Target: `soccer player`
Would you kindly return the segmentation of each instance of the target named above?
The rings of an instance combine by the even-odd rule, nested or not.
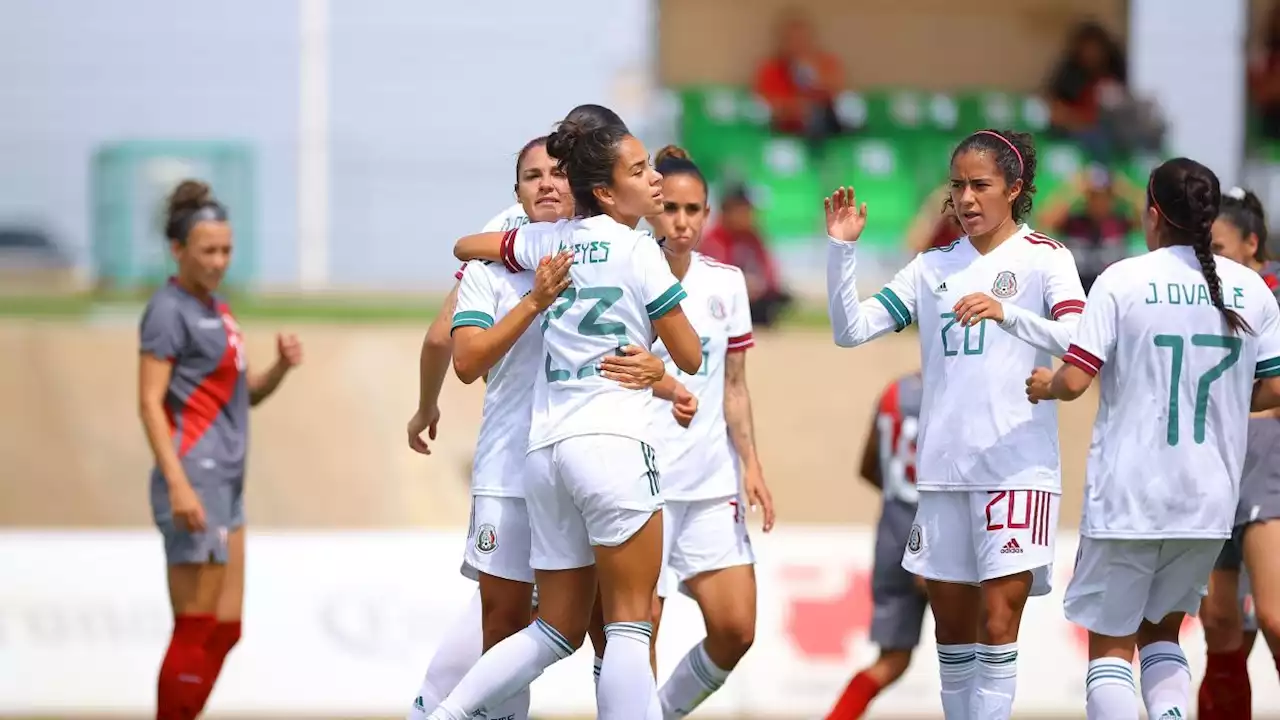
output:
[[[483,228],[484,232],[513,230],[529,222],[531,212],[538,221],[549,221],[573,215],[573,203],[565,176],[545,153],[545,137],[527,143],[517,157],[516,204],[495,216]],[[482,654],[483,648],[480,592],[478,587],[468,604],[438,645],[406,720],[422,720],[445,697]],[[435,439],[440,418],[438,399],[451,363],[453,349],[452,326],[458,290],[463,273],[460,269],[455,276],[457,282],[424,337],[419,360],[420,389],[418,407],[407,425],[408,445],[416,452],[429,456],[430,450],[422,435]],[[585,127],[625,126],[617,114],[603,106],[586,104],[574,108],[566,117]],[[603,653],[603,634],[592,627],[593,644]],[[539,153],[536,163],[525,162],[531,152]],[[559,207],[549,200],[557,198]]]
[[[686,654],[659,692],[664,719],[671,720],[687,715],[720,687],[753,643],[756,620],[755,558],[745,522],[745,505],[763,510],[764,531],[771,531],[774,521],[773,503],[756,450],[750,396],[746,379],[746,351],[753,346],[751,318],[745,280],[740,269],[717,262],[696,252],[709,211],[707,186],[701,171],[682,149],[670,145],[657,153],[655,167],[662,176],[663,212],[649,220],[661,236],[667,264],[688,295],[681,305],[702,339],[703,366],[693,375],[680,372],[662,341],[653,349],[687,390],[698,397],[700,410],[686,429],[663,403],[654,422],[660,438],[657,448],[662,460],[664,512],[664,571],[657,591],[661,599],[679,589],[698,603],[706,625],[707,637]],[[663,600],[659,600],[655,622],[660,620]]]
[[[1188,717],[1191,676],[1178,639],[1184,616],[1197,611],[1215,561],[1234,524],[1251,399],[1270,406],[1280,389],[1280,309],[1262,279],[1251,269],[1211,253],[1211,229],[1220,207],[1219,181],[1207,167],[1186,158],[1174,158],[1153,170],[1148,185],[1144,227],[1150,253],[1113,264],[1097,279],[1071,345],[1058,372],[1038,367],[1026,381],[1029,400],[1076,400],[1101,372],[1101,397],[1091,445],[1076,567],[1064,599],[1066,619],[1089,630],[1089,663],[1086,688],[1088,718],[1139,718],[1132,665],[1135,643],[1139,649],[1142,697],[1149,719],[1176,720]],[[1254,378],[1266,378],[1257,397],[1254,392]]]
[[[1209,581],[1209,592],[1199,608],[1207,646],[1205,675],[1198,694],[1198,716],[1207,720],[1232,720],[1251,717],[1251,689],[1247,661],[1257,635],[1256,599],[1247,607],[1251,574],[1259,572],[1264,596],[1276,605],[1264,615],[1269,619],[1280,619],[1280,593],[1266,591],[1280,583],[1280,565],[1269,560],[1271,553],[1243,552],[1243,535],[1275,532],[1273,520],[1280,516],[1280,420],[1275,412],[1269,411],[1250,416],[1240,495],[1232,540],[1225,543]],[[1219,214],[1213,225],[1213,252],[1258,272],[1272,291],[1280,296],[1280,264],[1269,260],[1266,249],[1267,227],[1264,209],[1256,195],[1238,187],[1224,193]],[[1279,628],[1273,623],[1264,633],[1274,657]],[[1264,546],[1274,546],[1274,540],[1266,539]],[[1249,573],[1240,572],[1243,563]]]
[[[923,389],[920,373],[915,372],[893,381],[880,396],[861,462],[861,476],[882,493],[882,512],[878,523],[872,589],[874,608],[869,638],[880,647],[879,655],[875,662],[855,675],[830,713],[826,720],[856,720],[862,717],[874,698],[903,675],[909,666],[914,648],[918,645],[928,601],[922,579],[906,571],[901,562],[916,512],[919,494],[916,488],[916,449]]]
[[[644,718],[659,705],[649,661],[651,603],[661,563],[662,533],[660,480],[649,420],[647,391],[628,389],[599,375],[601,359],[627,345],[648,347],[655,334],[663,341],[679,370],[696,374],[703,360],[700,340],[679,306],[686,294],[667,266],[654,239],[635,229],[640,219],[662,211],[661,176],[654,172],[643,144],[619,126],[586,131],[567,121],[551,135],[547,150],[566,170],[580,218],[553,224],[531,224],[507,233],[487,233],[461,239],[454,250],[459,259],[501,258],[510,271],[522,271],[564,248],[573,251],[572,286],[544,316],[545,357],[535,392],[526,481],[526,498],[533,540],[531,558],[539,591],[539,617],[532,625],[489,650],[430,717],[434,720],[464,720],[522,689],[550,665],[568,656],[582,643],[592,611],[598,574],[607,643],[597,691],[600,718]]]
[[[240,638],[245,571],[245,548],[243,498],[249,410],[274,393],[290,370],[302,361],[302,347],[294,335],[277,336],[278,360],[265,372],[249,373],[242,334],[225,300],[216,293],[231,261],[233,242],[227,212],[204,183],[187,179],[169,197],[166,232],[178,271],[148,302],[140,325],[139,414],[156,463],[149,482],[153,517],[164,539],[170,600],[174,617],[173,633],[158,676],[158,720],[192,720],[202,711],[227,655]]]
[[[1073,325],[1085,303],[1071,251],[1022,223],[1031,210],[1036,160],[1030,135],[984,129],[963,139],[951,156],[949,205],[967,234],[945,248],[928,250],[915,258],[876,295],[860,302],[856,286],[856,242],[867,222],[867,207],[857,205],[852,188],[842,188],[827,199],[829,307],[836,344],[849,348],[919,323],[923,387],[918,464],[919,507],[902,562],[909,572],[926,578],[935,627],[945,718],[1008,719],[1016,687],[1017,640],[1022,611],[1028,596],[1049,592],[1060,488],[1057,418],[1053,406],[1031,406],[1023,400],[1025,373],[1065,352]]]

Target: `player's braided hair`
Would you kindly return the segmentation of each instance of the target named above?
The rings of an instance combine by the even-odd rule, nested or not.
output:
[[[1009,130],[984,129],[971,134],[958,144],[951,156],[952,161],[964,152],[973,151],[990,154],[1009,187],[1021,179],[1021,190],[1012,203],[1011,212],[1014,222],[1021,222],[1030,215],[1033,204],[1033,197],[1037,189],[1034,183],[1037,166],[1037,161],[1033,135]],[[944,205],[944,210],[952,205],[949,197]]]
[[[1212,303],[1219,311],[1233,333],[1244,332],[1252,333],[1251,327],[1239,313],[1225,306],[1222,284],[1216,269],[1216,262],[1211,249],[1211,230],[1221,205],[1221,194],[1219,180],[1213,172],[1203,165],[1187,158],[1175,158],[1160,165],[1152,171],[1148,185],[1148,205],[1157,211],[1160,221],[1157,230],[1162,240],[1162,245],[1188,245],[1192,247],[1199,262]]]

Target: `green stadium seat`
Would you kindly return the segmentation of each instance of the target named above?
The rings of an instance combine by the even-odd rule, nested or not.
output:
[[[865,128],[868,133],[876,135],[894,135],[918,130],[925,126],[927,109],[924,94],[918,91],[906,89],[877,89],[862,93],[867,107],[867,120]]]
[[[784,243],[790,240],[809,240],[822,234],[821,199],[825,192],[820,173],[815,168],[804,140],[788,137],[771,137],[759,144],[754,155],[743,158],[750,163],[741,167],[742,178],[750,188],[764,234],[770,241]],[[732,168],[731,172],[738,172],[739,168]]]
[[[1081,150],[1071,142],[1053,141],[1038,143],[1037,152],[1037,171],[1035,184],[1037,188],[1036,198],[1043,202],[1045,199],[1056,195],[1065,183],[1069,183],[1086,164],[1086,160]]]

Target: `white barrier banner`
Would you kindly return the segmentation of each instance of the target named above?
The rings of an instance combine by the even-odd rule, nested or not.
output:
[[[407,711],[435,646],[476,587],[457,573],[464,535],[458,532],[256,532],[249,538],[244,637],[229,658],[210,703],[210,714],[276,714],[314,717],[401,716]],[[148,531],[67,533],[0,533],[0,714],[148,714],[154,706],[155,677],[171,628],[160,537]],[[863,529],[789,529],[754,538],[759,559],[759,618],[755,646],[726,685],[698,711],[708,716],[798,717],[825,714],[855,669],[875,659],[875,649],[866,640],[872,609],[870,586],[873,534]],[[1075,536],[1060,535],[1055,593],[1028,603],[1020,645],[1018,715],[1081,715],[1086,658],[1083,633],[1062,619],[1061,599],[1075,553]],[[533,711],[540,715],[594,715],[590,651],[583,651],[547,671],[534,686]],[[939,715],[938,688],[931,627],[926,623],[923,642],[908,675],[875,702],[877,717]],[[669,600],[659,640],[660,676],[665,677],[705,632],[695,605],[683,597]],[[1261,648],[1252,657],[1255,708],[1268,711],[1280,708],[1270,655]],[[1199,625],[1191,621],[1183,637],[1197,684],[1203,667]]]

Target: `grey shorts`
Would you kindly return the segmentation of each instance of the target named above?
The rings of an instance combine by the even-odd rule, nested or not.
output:
[[[154,522],[163,536],[167,563],[171,565],[186,564],[225,564],[227,560],[227,537],[230,532],[243,526],[245,521],[243,502],[244,478],[243,467],[222,468],[204,461],[183,459],[188,478],[201,501],[205,514],[206,528],[203,532],[192,533],[180,528],[175,524],[172,514],[167,483],[157,469],[152,471],[150,486],[150,496]]]
[[[915,517],[917,507],[913,504],[890,500],[885,502],[878,525],[872,579],[873,612],[869,639],[883,650],[912,650],[919,642],[925,613],[927,609],[927,597],[917,589],[914,576],[902,567],[902,559]]]

